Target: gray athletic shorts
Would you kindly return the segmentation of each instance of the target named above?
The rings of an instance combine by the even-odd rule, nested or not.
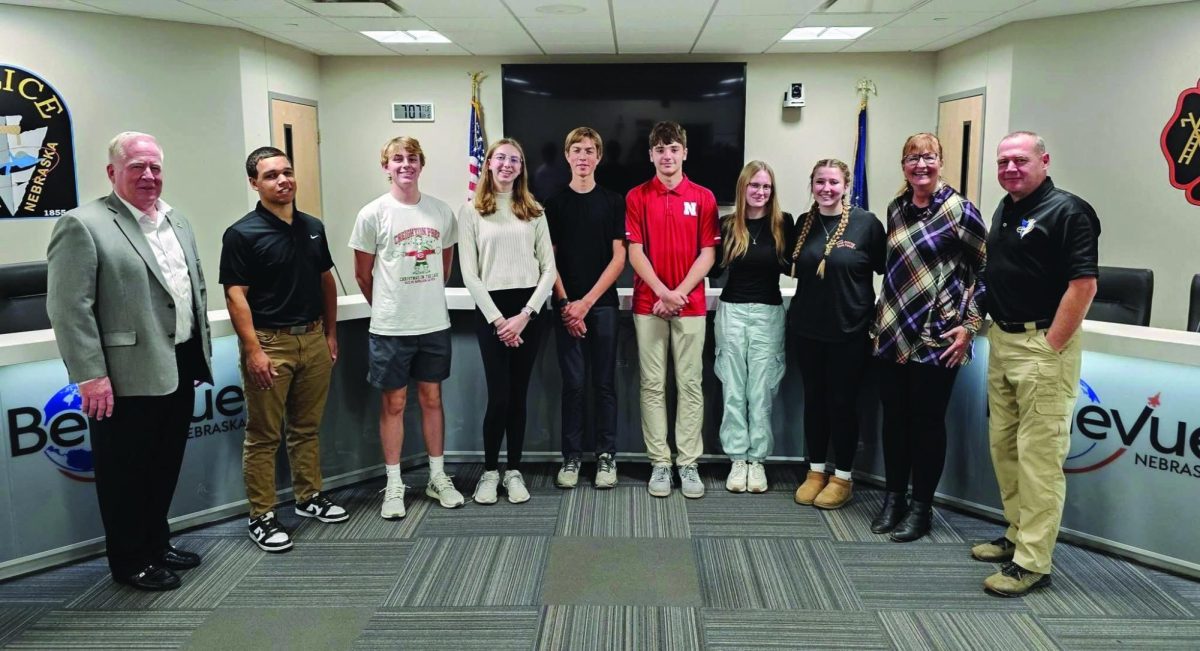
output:
[[[369,334],[368,374],[367,379],[372,386],[385,390],[406,388],[411,380],[422,382],[440,382],[449,377],[451,364],[451,338],[449,329],[420,335],[396,336]]]

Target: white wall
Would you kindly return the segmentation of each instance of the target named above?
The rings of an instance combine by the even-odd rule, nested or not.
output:
[[[270,91],[318,98],[318,57],[239,30],[75,12],[0,5],[0,61],[30,70],[54,86],[70,110],[74,131],[79,197],[82,203],[107,194],[112,190],[105,173],[107,143],[118,131],[135,130],[155,134],[165,151],[164,199],[191,219],[210,282],[216,282],[221,235],[225,227],[252,207],[242,164],[250,148],[269,142],[266,94]],[[43,259],[54,221],[49,219],[0,220],[0,263]],[[212,309],[223,306],[222,291],[209,291]]]
[[[823,157],[836,157],[852,161],[858,102],[855,89],[858,78],[871,77],[879,87],[879,96],[871,99],[868,157],[868,172],[873,208],[880,214],[902,181],[898,159],[902,141],[911,133],[936,127],[933,54],[890,54],[872,55],[797,55],[657,58],[383,57],[327,57],[321,59],[320,117],[324,204],[331,243],[346,243],[357,209],[388,188],[377,158],[381,145],[396,134],[418,137],[429,159],[422,177],[422,189],[457,206],[466,199],[466,153],[471,71],[486,72],[481,95],[489,141],[503,136],[501,65],[505,63],[559,63],[663,61],[747,61],[746,158],[765,160],[776,169],[778,190],[786,210],[797,214],[811,204],[807,180],[813,162]],[[433,101],[437,107],[437,122],[396,124],[389,121],[392,101]],[[781,106],[783,92],[792,81],[805,81],[808,107],[784,111]],[[334,258],[348,283],[353,258],[345,246],[334,249]]]
[[[987,218],[1003,195],[988,164],[1002,133],[1021,128],[1040,132],[1046,139],[1051,159],[1050,172],[1056,184],[1090,201],[1101,218],[1100,256],[1102,265],[1150,268],[1156,273],[1151,325],[1179,330],[1186,322],[1190,278],[1200,270],[1195,251],[1200,240],[1200,208],[1186,202],[1183,193],[1169,185],[1167,162],[1160,149],[1159,136],[1174,110],[1179,92],[1197,84],[1200,45],[1195,29],[1200,24],[1200,3],[1190,2],[1015,23],[947,50],[938,55],[936,88],[939,95],[986,85],[988,89],[983,209]],[[1001,116],[1005,100],[1009,104],[1005,124]]]

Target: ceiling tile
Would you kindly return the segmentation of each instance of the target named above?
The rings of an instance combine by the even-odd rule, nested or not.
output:
[[[713,12],[713,16],[762,15],[766,14],[781,15],[787,14],[803,16],[821,5],[824,0],[719,0]]]
[[[72,0],[0,0],[0,4],[5,4],[19,6],[24,6],[51,9],[69,10],[76,11],[98,13],[112,13],[107,10],[92,6],[79,3]]]
[[[781,36],[797,24],[799,17],[790,15],[761,15],[759,16],[712,16],[704,28],[705,33],[712,31],[720,32],[727,31],[738,31],[775,30]]]
[[[570,43],[547,45],[543,43],[543,48],[548,55],[567,55],[584,54],[607,55],[617,54],[615,48],[611,41],[607,45],[597,44],[590,44]]]
[[[853,42],[843,49],[844,52],[902,52],[913,51],[931,41],[927,38],[901,40],[881,39],[866,41],[862,40]]]
[[[853,26],[876,27],[890,23],[904,15],[899,13],[884,13],[862,14],[857,13],[827,14],[811,14],[802,21],[799,26],[818,26],[849,27]]]
[[[862,37],[862,39],[905,40],[919,38],[926,38],[931,41],[948,36],[964,28],[955,26],[936,27],[932,26],[910,27],[898,27],[889,25],[872,30]]]
[[[231,18],[282,18],[293,17],[297,18],[312,17],[311,13],[284,0],[181,0],[186,4]]]
[[[385,44],[385,48],[393,52],[406,55],[423,56],[463,56],[471,54],[457,44],[451,43],[406,43],[402,44]]]
[[[904,13],[927,0],[839,0],[823,12],[825,13]]]
[[[239,21],[254,28],[280,34],[285,34],[291,32],[346,32],[345,28],[339,26],[322,18],[309,17],[307,18],[240,18]]]
[[[292,4],[302,7],[309,12],[328,17],[340,17],[344,18],[357,17],[395,18],[401,16],[386,4],[374,2],[354,2],[346,3],[316,2],[312,0],[291,0]],[[239,2],[245,2],[258,4],[257,0],[232,0]]]
[[[421,18],[424,22],[436,30],[446,34],[456,31],[464,31],[481,32],[494,31],[506,33],[519,33],[524,34],[522,27],[511,15],[506,14],[501,17],[461,17],[457,18],[447,17]]]
[[[1125,5],[1121,5],[1124,7],[1135,7],[1150,6],[1166,4],[1174,4],[1191,1],[1192,0],[1135,0]]]
[[[336,17],[327,17],[328,22],[345,29],[353,31],[378,31],[401,30],[428,30],[432,28],[422,20],[414,18],[392,18],[382,17],[372,18],[354,17],[350,18]]]
[[[770,54],[787,53],[829,53],[836,52],[846,47],[850,43],[846,41],[791,41],[787,42],[778,42],[766,52]]]
[[[557,33],[574,33],[578,31],[590,32],[595,31],[603,31],[611,33],[612,25],[607,14],[600,16],[589,16],[551,17],[547,16],[523,17],[517,19],[527,29],[532,32],[540,32],[551,31]]]
[[[318,32],[292,32],[285,34],[275,34],[279,38],[306,49],[314,49],[326,54],[369,55],[386,55],[393,54],[387,48],[365,37],[348,32],[342,33]]]
[[[556,17],[582,19],[600,16],[607,22],[609,18],[608,0],[504,0],[511,12],[520,18],[533,17]],[[548,5],[571,6],[582,8],[583,12],[575,14],[549,14],[537,11],[537,8]]]
[[[132,17],[224,26],[237,26],[237,23],[233,20],[199,8],[173,0],[81,0],[81,4],[86,4],[93,7]]]
[[[499,0],[402,0],[399,4],[404,8],[405,14],[422,18],[450,17],[455,18],[477,18],[495,16],[511,17],[510,13]]]
[[[693,52],[697,53],[716,52],[761,53],[775,44],[786,30],[775,29],[769,30],[760,30],[753,30],[714,32],[706,31],[696,43]]]
[[[1003,15],[1011,22],[1064,15],[1108,10],[1126,4],[1128,0],[1037,0],[1036,2],[1020,7]]]
[[[888,25],[890,27],[965,27],[974,25],[999,15],[1002,12],[989,12],[927,13],[913,12],[899,18]]]
[[[919,13],[948,13],[971,12],[991,12],[996,13],[1008,11],[1035,1],[1036,0],[931,0],[927,3],[918,7],[914,10]]]

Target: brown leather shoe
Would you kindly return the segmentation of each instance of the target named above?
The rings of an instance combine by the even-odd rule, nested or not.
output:
[[[814,499],[813,505],[818,508],[830,510],[839,508],[850,502],[852,497],[852,480],[844,480],[832,475],[828,483]]]
[[[812,505],[815,499],[818,495],[826,486],[829,479],[829,475],[823,472],[809,470],[803,483],[799,486],[795,492],[794,497],[795,502],[802,505]]]

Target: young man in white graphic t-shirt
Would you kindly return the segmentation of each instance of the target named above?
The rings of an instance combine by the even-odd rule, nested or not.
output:
[[[445,282],[450,272],[457,235],[456,218],[447,203],[419,191],[419,179],[426,159],[417,139],[403,136],[391,139],[381,151],[381,165],[391,182],[388,192],[361,208],[348,245],[355,250],[355,278],[372,310],[369,331],[368,381],[383,391],[379,431],[388,479],[380,514],[385,520],[405,517],[404,490],[399,463],[403,439],[403,419],[410,380],[416,381],[422,416],[422,429],[429,457],[430,477],[425,493],[447,508],[461,506],[465,500],[443,469],[444,421],[440,383],[449,376],[451,360],[450,322],[445,299]]]

